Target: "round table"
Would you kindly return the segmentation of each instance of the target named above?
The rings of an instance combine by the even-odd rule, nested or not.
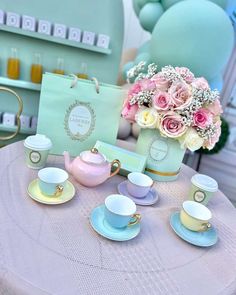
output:
[[[102,237],[93,230],[89,222],[89,217],[92,209],[103,203],[107,195],[117,192],[117,185],[125,179],[120,176],[115,176],[96,188],[87,188],[80,185],[70,178],[76,189],[75,197],[69,202],[61,205],[51,206],[38,203],[30,198],[27,193],[27,185],[37,177],[37,171],[25,167],[23,143],[19,142],[10,145],[0,150],[0,180],[1,184],[0,205],[0,294],[29,295],[46,294],[67,295],[76,294],[80,295],[93,294],[99,295],[120,294],[156,294],[181,294],[201,295],[208,294],[236,294],[236,210],[221,192],[217,192],[208,205],[213,214],[212,223],[217,230],[219,238],[218,243],[212,247],[202,248],[191,245],[179,238],[172,229],[169,222],[171,213],[179,210],[183,201],[187,196],[190,184],[190,178],[196,172],[183,164],[178,181],[165,183],[155,183],[155,188],[158,192],[160,199],[155,205],[144,207],[138,206],[138,212],[142,214],[141,230],[140,234],[132,240],[124,242],[115,242]],[[64,161],[62,157],[56,156],[50,156],[46,165],[64,168]]]

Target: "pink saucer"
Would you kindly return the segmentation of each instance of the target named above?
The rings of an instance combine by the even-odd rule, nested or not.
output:
[[[158,200],[159,198],[157,193],[155,189],[151,188],[147,195],[145,197],[141,198],[136,198],[129,194],[128,190],[127,189],[127,180],[122,182],[118,185],[118,191],[119,193],[128,197],[132,199],[137,205],[146,206],[155,204]]]

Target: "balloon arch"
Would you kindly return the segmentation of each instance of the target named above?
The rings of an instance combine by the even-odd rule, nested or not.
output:
[[[203,76],[208,80],[212,87],[221,90],[223,84],[222,73],[225,66],[230,56],[234,42],[234,34],[233,27],[229,18],[225,11],[227,0],[214,0],[210,1],[202,0],[133,0],[133,7],[142,27],[146,30],[152,33],[150,40],[142,45],[139,49],[135,60],[124,65],[123,70],[123,76],[126,80],[126,74],[129,69],[141,61],[146,61],[148,64],[153,62],[157,64],[160,68],[167,65],[188,67],[196,76]]]

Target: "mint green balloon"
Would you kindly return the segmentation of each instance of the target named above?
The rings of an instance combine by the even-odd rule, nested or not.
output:
[[[187,66],[197,76],[203,76],[207,79],[212,79],[221,71],[226,64],[233,48],[234,40],[234,33],[232,25],[228,16],[220,7],[206,0],[188,0],[179,2],[168,9],[162,16],[157,23],[153,31],[150,47],[150,52],[152,60],[162,67],[166,65],[181,66]]]
[[[141,7],[139,7],[138,0],[133,0],[133,8],[136,15],[138,18],[140,11]]]
[[[134,63],[137,64],[142,61],[147,62],[145,63],[149,63],[151,62],[151,58],[149,53],[145,52],[142,53],[136,56]]]
[[[146,30],[150,32],[152,32],[152,31],[158,20],[160,18],[164,11],[162,5],[159,3],[147,3],[140,11],[139,16],[139,20],[142,27]]]
[[[164,9],[165,10],[169,9],[171,6],[183,0],[162,0],[162,4]],[[220,6],[221,8],[226,9],[228,0],[208,0]],[[199,0],[195,0],[196,2]]]
[[[135,63],[134,65],[134,62],[129,62],[125,64],[122,69],[122,77],[125,81],[127,78],[127,73],[133,66],[134,68]]]
[[[152,63],[150,54],[147,52],[143,52],[145,53],[142,53],[136,56],[136,58],[134,62],[136,65],[140,63],[142,61],[146,63],[144,67],[144,68],[143,72],[147,72],[148,66],[151,62]]]
[[[173,5],[181,1],[179,0],[162,0],[162,4],[165,11],[166,10],[172,6]]]
[[[137,55],[141,53],[148,52],[149,52],[150,48],[150,42],[152,41],[149,40],[147,41],[140,46],[137,51]]]
[[[143,6],[149,2],[149,0],[137,0],[137,2],[140,8],[144,7]]]
[[[227,6],[228,2],[228,0],[209,0],[212,2],[218,5],[223,9],[225,10]]]
[[[136,2],[140,9],[146,4],[149,3],[153,2],[152,3],[160,2],[162,0],[136,0]]]

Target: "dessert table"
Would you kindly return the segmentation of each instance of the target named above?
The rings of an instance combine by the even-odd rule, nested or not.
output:
[[[186,199],[190,184],[190,178],[196,172],[183,164],[178,181],[166,183],[155,183],[154,188],[158,191],[159,199],[155,205],[143,207],[137,205],[137,212],[142,214],[141,230],[137,238],[124,242],[117,242],[109,240],[96,233],[90,225],[89,218],[91,211],[97,206],[103,203],[108,194],[117,193],[117,185],[125,178],[121,176],[115,176],[96,188],[87,188],[76,183],[71,176],[70,181],[74,184],[76,191],[74,198],[68,203],[52,206],[39,203],[31,199],[27,193],[28,184],[37,177],[37,171],[26,167],[24,157],[23,142],[17,142],[1,149],[0,156],[0,295],[33,295],[54,294],[58,295],[87,294],[105,295],[112,294],[156,294],[181,294],[201,295],[208,294],[236,294],[236,211],[230,202],[219,190],[207,205],[213,214],[212,224],[218,233],[219,240],[214,246],[206,248],[191,245],[179,238],[171,228],[169,220],[172,213],[179,210],[184,199]],[[64,169],[64,158],[57,156],[49,156],[47,166],[55,166]]]

